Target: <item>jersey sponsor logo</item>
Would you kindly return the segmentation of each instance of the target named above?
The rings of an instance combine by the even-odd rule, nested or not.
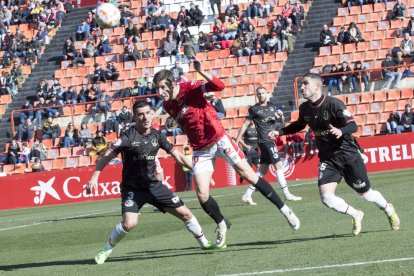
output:
[[[326,136],[330,134],[330,131],[328,130],[321,130],[319,131],[315,130],[314,133],[315,137],[318,136]]]
[[[355,181],[357,182],[356,183],[352,183],[353,187],[356,188],[362,188],[366,186],[366,183],[365,182],[361,182],[363,181],[359,179]]]
[[[34,203],[37,204],[42,204],[47,194],[54,198],[58,200],[62,200],[57,192],[52,186],[54,184],[55,178],[56,177],[54,177],[49,180],[45,182],[39,180],[38,182],[38,186],[31,187],[30,190],[35,191]]]
[[[327,110],[324,110],[323,114],[323,118],[322,116],[323,120],[328,121],[330,118],[330,116]]]
[[[389,146],[370,148],[364,148],[364,152],[361,155],[363,159],[364,163],[382,163],[414,159],[414,143],[409,144],[400,144]]]
[[[130,144],[134,147],[136,147],[140,145],[142,143],[139,141],[134,141]]]
[[[151,160],[155,160],[155,156],[145,155],[136,155],[138,156],[134,156],[133,160],[146,160],[150,161]]]
[[[282,163],[283,167],[283,171],[284,175],[286,178],[292,175],[295,169],[295,159],[290,155],[283,152],[279,152],[279,157]],[[275,165],[270,165],[269,168],[272,175],[276,177],[276,170],[274,166]]]
[[[267,121],[271,121],[274,119],[271,117],[267,117],[260,120],[260,121],[264,123],[269,122]]]

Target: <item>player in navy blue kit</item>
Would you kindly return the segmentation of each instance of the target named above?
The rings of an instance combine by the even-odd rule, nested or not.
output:
[[[211,243],[206,239],[200,226],[196,218],[184,204],[179,197],[166,187],[160,180],[158,175],[156,157],[160,147],[170,154],[182,165],[191,169],[192,165],[166,138],[160,131],[151,128],[154,114],[151,109],[149,103],[145,101],[139,101],[134,104],[133,109],[133,117],[136,124],[125,132],[120,138],[113,143],[112,147],[99,161],[87,187],[89,192],[97,187],[99,174],[111,160],[121,153],[123,161],[122,180],[121,184],[122,210],[122,222],[116,225],[111,234],[107,243],[101,251],[96,255],[95,260],[97,264],[103,264],[112,252],[112,248],[130,231],[138,224],[138,212],[144,204],[148,203],[153,205],[163,212],[167,212],[182,220],[185,224],[186,228],[193,234],[203,249],[210,249],[215,248],[215,244]]]
[[[335,195],[336,188],[342,177],[349,186],[358,193],[361,198],[367,201],[375,204],[385,212],[388,218],[390,225],[393,230],[398,230],[400,227],[400,220],[392,204],[388,203],[379,191],[372,189],[363,160],[360,153],[360,148],[352,134],[357,131],[357,126],[351,114],[347,109],[343,102],[333,97],[322,95],[322,88],[323,80],[318,74],[308,74],[303,77],[301,88],[303,98],[307,100],[299,108],[299,116],[298,120],[283,128],[277,131],[273,131],[268,135],[272,140],[279,135],[292,134],[303,130],[307,125],[311,128],[315,135],[320,160],[319,167],[318,184],[321,201],[328,207],[342,213],[349,215],[353,217],[353,234],[357,235],[361,232],[364,213],[352,207],[341,198]]]
[[[258,143],[260,150],[260,165],[257,174],[261,177],[265,175],[269,169],[269,165],[274,165],[276,170],[276,174],[280,188],[281,188],[285,196],[286,200],[295,201],[301,200],[303,198],[291,194],[288,188],[286,179],[285,179],[283,171],[283,164],[279,156],[277,148],[274,139],[269,138],[269,133],[276,129],[276,121],[283,122],[283,112],[275,107],[274,103],[268,101],[268,94],[263,86],[256,89],[256,94],[258,101],[256,104],[250,107],[248,115],[244,124],[240,130],[236,141],[239,142],[244,134],[249,124],[254,123],[258,134]],[[253,202],[251,197],[256,188],[252,185],[249,186],[242,198],[242,201],[250,203]]]

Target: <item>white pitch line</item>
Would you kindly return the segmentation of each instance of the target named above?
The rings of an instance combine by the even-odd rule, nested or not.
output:
[[[360,266],[374,264],[378,264],[396,262],[413,261],[414,257],[405,257],[407,258],[389,259],[373,261],[359,262],[339,264],[319,266],[309,267],[294,268],[273,270],[267,271],[253,272],[234,274],[228,274],[218,275],[221,276],[244,276],[270,274],[279,273],[283,273],[299,271],[315,270],[322,269],[338,268],[345,267]]]

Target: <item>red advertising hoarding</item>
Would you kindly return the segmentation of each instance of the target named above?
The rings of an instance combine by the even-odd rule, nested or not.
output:
[[[0,209],[9,209],[68,203],[115,198],[119,197],[120,191],[119,187],[121,176],[122,165],[109,165],[101,174],[98,188],[93,195],[87,195],[83,190],[93,172],[94,167],[87,167],[62,170],[55,170],[39,173],[31,173],[19,175],[13,175],[0,178]],[[358,140],[364,150],[363,157],[369,172],[373,172],[414,167],[414,132],[405,134],[392,135],[362,138]],[[295,159],[289,157],[283,158],[285,175],[288,180],[309,179],[316,179],[318,160],[317,155],[307,155],[303,158]],[[183,191],[185,187],[184,175],[181,167],[171,158],[161,159],[161,164],[164,169],[165,184],[175,191]],[[234,185],[234,177],[223,160],[219,159],[216,163],[216,170],[213,176],[216,183],[213,188]],[[275,181],[274,171],[271,170],[265,177],[270,181]]]

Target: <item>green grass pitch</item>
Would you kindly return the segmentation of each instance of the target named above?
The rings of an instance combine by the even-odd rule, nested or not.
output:
[[[414,275],[414,170],[407,170],[370,174],[372,183],[395,207],[400,216],[402,224],[400,231],[392,231],[384,213],[373,205],[362,200],[342,181],[336,193],[353,206],[366,212],[362,234],[357,237],[351,236],[352,226],[350,217],[334,212],[321,204],[315,181],[289,182],[292,193],[303,197],[303,201],[290,203],[293,209],[301,220],[301,229],[294,233],[281,214],[257,192],[253,196],[258,206],[249,206],[241,204],[241,197],[247,186],[212,190],[225,216],[229,217],[233,225],[228,234],[228,249],[209,251],[202,251],[193,237],[184,227],[183,223],[170,215],[153,212],[151,208],[146,207],[142,209],[138,226],[119,243],[105,264],[98,266],[94,264],[93,258],[106,241],[114,225],[120,221],[120,200],[114,200],[6,211],[0,212],[0,274],[27,275],[227,275],[231,274],[258,275],[286,274],[291,275]],[[201,209],[193,191],[179,194],[196,216],[203,228],[208,239],[215,240],[215,224]]]

